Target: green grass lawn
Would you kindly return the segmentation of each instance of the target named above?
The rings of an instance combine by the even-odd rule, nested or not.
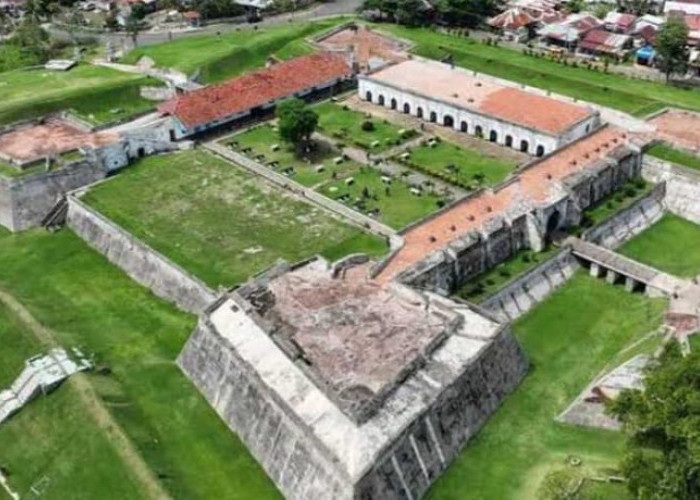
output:
[[[491,269],[471,279],[454,294],[464,299],[478,303],[492,295],[510,281],[517,278],[551,257],[559,250],[555,246],[550,246],[549,248],[539,253],[528,249],[521,250],[510,258]]]
[[[81,64],[69,71],[63,72],[40,70],[20,70],[0,73],[0,90],[2,97],[0,104],[0,125],[23,119],[30,118],[62,110],[73,109],[80,116],[93,123],[101,123],[121,119],[154,107],[154,103],[141,98],[138,93],[141,85],[159,85],[159,82],[149,78],[85,64]]]
[[[121,62],[133,64],[141,57],[146,55],[153,59],[159,67],[172,67],[189,74],[199,69],[201,73],[201,80],[206,83],[218,82],[264,66],[268,57],[273,56],[286,60],[311,52],[313,48],[306,42],[307,38],[341,23],[342,19],[335,18],[316,22],[293,23],[288,25],[257,29],[247,29],[223,34],[219,37],[214,35],[181,38],[175,41],[140,47],[126,54]]]
[[[700,226],[669,213],[654,225],[623,245],[618,251],[624,255],[650,265],[668,273],[681,277],[694,277],[700,273]]]
[[[118,224],[202,279],[212,287],[231,286],[272,265],[279,257],[294,263],[319,253],[334,259],[341,253],[365,252],[376,255],[385,252],[385,243],[378,238],[370,237],[358,229],[341,223],[321,210],[299,200],[247,173],[239,167],[201,151],[191,151],[146,158],[117,177],[92,189],[83,199]]]
[[[492,185],[500,182],[518,166],[515,162],[486,155],[478,151],[465,148],[448,142],[438,141],[433,148],[426,144],[410,149],[410,156],[407,160],[399,159],[400,162],[410,167],[467,189],[476,189],[484,185]]]
[[[622,348],[660,325],[664,302],[625,292],[622,287],[613,287],[580,272],[547,300],[515,323],[513,329],[531,364],[529,373],[519,388],[512,394],[431,490],[429,497],[437,499],[530,499],[536,497],[536,491],[542,479],[549,471],[564,468],[566,458],[571,455],[581,457],[584,470],[593,473],[603,468],[615,468],[624,448],[624,437],[619,433],[558,424],[553,420],[611,360],[622,361],[625,357],[617,355]]]
[[[325,102],[313,107],[319,115],[319,131],[343,142],[349,146],[356,146],[369,151],[379,153],[396,146],[417,135],[416,131],[404,130],[404,134],[400,134],[401,128],[386,121],[372,118],[366,118],[362,113],[346,108],[341,104]],[[363,125],[366,121],[373,124],[373,130],[363,130]]]
[[[382,29],[417,43],[414,52],[422,56],[439,60],[451,53],[456,64],[473,70],[529,85],[542,88],[565,95],[607,106],[641,117],[666,106],[672,106],[700,110],[700,90],[680,88],[658,83],[629,78],[623,76],[567,66],[542,58],[534,58],[519,51],[504,47],[489,46],[473,40],[440,33],[421,28],[409,28],[391,25],[377,25]]]
[[[418,195],[411,193],[411,187],[400,179],[392,178],[390,185],[381,181],[382,174],[372,167],[364,166],[352,175],[353,183],[348,185],[345,180],[339,180],[325,185],[317,190],[327,197],[346,204],[353,209],[372,216],[393,228],[400,229],[427,216],[441,207],[444,200],[441,196],[425,191]]]
[[[0,234],[0,287],[13,295],[44,325],[53,329],[61,345],[79,347],[112,371],[109,375],[88,374],[99,396],[167,491],[173,498],[280,498],[279,494],[236,436],[229,430],[173,363],[194,326],[196,319],[157,299],[147,290],[139,286],[68,230],[52,234],[40,229],[13,235],[3,230]],[[35,482],[45,476],[49,478],[48,488],[42,498],[145,498],[124,471],[105,433],[97,433],[76,400],[68,383],[52,395],[38,400],[0,429],[0,463],[9,469],[11,484],[23,493]],[[13,346],[12,362],[36,350],[33,345],[21,347],[27,340],[10,340],[8,345]],[[6,359],[7,328],[2,328],[2,358]],[[26,328],[21,328],[21,335],[27,336]]]
[[[700,157],[691,153],[677,149],[668,144],[662,143],[657,143],[646,150],[645,153],[651,156],[696,170],[700,170]]]
[[[250,151],[245,154],[259,162],[268,165],[278,173],[284,173],[289,167],[293,167],[293,173],[289,173],[289,178],[307,187],[313,187],[337,178],[342,178],[352,174],[359,168],[359,164],[348,160],[338,165],[334,161],[341,153],[324,144],[316,144],[316,149],[309,154],[301,154],[292,146],[282,141],[272,125],[264,124],[252,128],[225,141],[224,144],[239,152],[243,153],[243,149],[250,148]],[[272,150],[275,145],[280,148],[276,151]],[[278,162],[277,166],[269,165],[273,162]],[[322,172],[317,168],[323,164]],[[255,158],[262,154],[265,158]]]

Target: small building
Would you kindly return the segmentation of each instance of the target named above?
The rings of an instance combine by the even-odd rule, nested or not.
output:
[[[627,34],[633,31],[638,17],[632,14],[616,12],[612,11],[607,14],[603,21],[605,29],[614,33]]]
[[[512,7],[488,20],[488,24],[508,39],[513,41],[522,42],[534,37],[537,31],[545,25],[560,21],[565,17],[561,12],[551,9],[543,10],[535,8],[521,7]]]
[[[637,64],[648,66],[652,66],[654,61],[655,53],[653,46],[649,45],[645,45],[637,50],[635,55]]]
[[[183,17],[189,27],[196,28],[201,26],[201,15],[198,11],[190,10],[192,11],[187,11],[183,13]]]
[[[700,14],[696,15],[688,15],[688,14],[684,16],[685,23],[688,27],[689,31],[688,38],[688,46],[694,47],[700,44]]]
[[[575,49],[581,39],[590,31],[600,26],[601,22],[593,16],[585,13],[571,15],[561,22],[548,24],[538,31],[538,34],[544,43],[566,48],[571,50]]]
[[[700,15],[700,0],[667,0],[664,4],[663,12],[667,15],[673,12],[682,12],[689,15]]]
[[[627,35],[612,33],[602,29],[595,29],[588,32],[578,46],[579,51],[583,53],[599,56],[609,56],[620,60],[632,47],[632,38]]]
[[[658,31],[656,28],[651,25],[645,25],[636,33],[638,37],[641,41],[643,46],[654,46],[656,39]]]

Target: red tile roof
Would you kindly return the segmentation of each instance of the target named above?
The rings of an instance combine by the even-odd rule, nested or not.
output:
[[[294,59],[218,84],[201,89],[179,96],[160,105],[159,112],[174,116],[188,129],[213,122],[267,103],[319,85],[351,76],[352,70],[342,55],[327,53],[317,53]]]

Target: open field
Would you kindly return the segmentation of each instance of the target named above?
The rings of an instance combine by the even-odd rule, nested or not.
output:
[[[643,116],[668,106],[700,110],[700,91],[674,87],[660,83],[650,82],[578,67],[568,66],[542,58],[534,58],[519,51],[503,47],[489,46],[473,40],[419,28],[409,28],[383,24],[376,27],[417,43],[414,52],[425,57],[441,59],[451,53],[455,64],[469,69],[555,92],[575,98],[614,108],[638,116]]]
[[[157,81],[149,78],[120,72],[106,68],[82,64],[67,72],[57,72],[41,70],[20,70],[0,73],[0,87],[3,99],[0,103],[0,124],[38,116],[62,110],[73,109],[83,118],[94,123],[99,123],[117,120],[154,107],[154,103],[141,98],[138,93],[141,85],[160,85]]]
[[[619,355],[620,350],[660,325],[664,302],[625,292],[623,288],[610,286],[581,272],[543,303],[514,324],[513,329],[531,364],[530,371],[521,385],[504,403],[473,441],[431,490],[430,498],[441,499],[535,499],[538,485],[547,473],[564,467],[568,456],[573,455],[582,458],[582,469],[590,473],[605,468],[615,468],[624,446],[624,438],[618,433],[557,424],[553,420],[606,365],[613,360],[618,363],[632,355],[633,351]]]
[[[700,226],[669,213],[655,224],[622,246],[618,251],[622,254],[650,265],[668,273],[681,277],[693,277],[700,274]]]
[[[279,494],[236,436],[231,433],[173,363],[195,324],[196,319],[157,299],[145,289],[137,285],[67,229],[54,234],[39,230],[13,235],[3,230],[0,234],[0,290],[11,294],[45,327],[51,328],[61,346],[79,346],[86,354],[95,354],[97,364],[107,368],[106,375],[90,374],[86,378],[116,422],[128,437],[161,485],[173,498],[278,498]],[[45,498],[143,498],[143,493],[136,491],[114,455],[113,447],[102,444],[111,433],[93,433],[88,421],[79,417],[85,413],[73,400],[69,384],[53,395],[38,401],[0,429],[0,461],[13,472],[10,483],[22,490],[45,475],[51,480]],[[36,431],[37,445],[25,445],[32,435],[22,431]]]
[[[382,182],[382,174],[372,167],[364,166],[352,176],[353,183],[349,185],[342,179],[325,185],[317,190],[329,198],[345,203],[352,208],[363,213],[369,214],[384,223],[396,229],[400,229],[427,216],[441,207],[444,201],[439,195],[425,191],[415,194],[411,192],[411,187],[400,179],[392,178],[390,184]]]
[[[84,200],[121,226],[197,276],[213,287],[234,285],[267,268],[280,258],[295,262],[320,253],[332,259],[355,252],[365,252],[375,255],[385,252],[385,242],[332,218],[320,209],[298,200],[254,177],[238,167],[204,152],[191,151],[144,159],[111,181],[98,185],[87,194]]]
[[[517,278],[551,257],[556,253],[557,247],[551,246],[540,253],[527,249],[522,250],[507,260],[499,264],[493,268],[473,278],[459,289],[455,294],[463,299],[478,303],[484,300],[504,286],[508,282]]]
[[[219,37],[214,35],[183,38],[175,41],[137,48],[126,55],[121,62],[133,64],[141,57],[146,55],[153,59],[158,67],[172,67],[189,74],[199,70],[201,74],[201,81],[205,83],[218,82],[264,66],[270,55],[285,60],[310,52],[313,48],[306,42],[307,38],[341,23],[342,19],[336,18],[322,21],[298,23],[262,29],[254,28],[223,34]]]
[[[349,146],[356,146],[374,153],[378,153],[399,145],[418,134],[416,131],[404,131],[404,134],[400,134],[401,128],[386,121],[366,117],[361,113],[348,109],[341,104],[336,104],[329,102],[325,102],[313,107],[319,115],[319,131],[332,138],[341,140]],[[366,121],[373,125],[373,130],[363,130],[363,125]]]
[[[677,149],[668,144],[662,143],[656,143],[644,152],[649,155],[660,159],[696,170],[700,170],[700,157],[692,154],[688,152]]]
[[[467,189],[477,189],[484,185],[494,185],[503,180],[517,167],[517,163],[486,155],[478,151],[466,148],[450,143],[439,141],[432,147],[426,144],[407,150],[410,154],[409,158],[400,162],[427,174],[433,175],[446,181]]]

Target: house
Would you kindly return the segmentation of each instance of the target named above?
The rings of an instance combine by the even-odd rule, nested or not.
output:
[[[607,14],[603,21],[606,30],[616,33],[627,34],[631,32],[634,29],[637,18],[635,15],[625,13],[621,13],[612,11]]]
[[[548,24],[538,31],[538,34],[544,43],[551,45],[568,48],[573,50],[581,39],[591,30],[600,26],[601,22],[592,15],[584,13],[572,15],[560,22]]]
[[[652,66],[654,61],[655,53],[654,48],[650,45],[645,45],[636,51],[635,55],[637,64],[648,66]]]
[[[578,45],[579,52],[599,56],[610,56],[620,60],[632,47],[632,38],[627,35],[612,33],[600,28],[589,31]]]
[[[647,25],[637,32],[637,35],[642,42],[642,46],[653,46],[655,43],[658,31],[656,28],[650,25]]]
[[[278,101],[291,97],[305,97],[314,93],[332,89],[339,84],[353,78],[353,72],[344,55],[326,52],[322,52],[300,57],[265,68],[228,81],[189,92],[162,103],[158,109],[162,115],[170,117],[171,123],[170,135],[172,140],[177,140],[204,132],[223,125],[242,120],[248,120],[271,113]]]
[[[692,15],[685,15],[684,18],[685,22],[688,27],[689,31],[688,40],[688,45],[692,47],[697,46],[700,42],[700,14],[696,14]]]
[[[522,42],[532,38],[539,29],[548,24],[563,20],[564,16],[561,12],[552,9],[542,10],[537,8],[523,7],[512,7],[488,20],[488,24],[508,39],[515,41]]]
[[[664,4],[664,8],[663,12],[667,15],[672,12],[682,12],[689,15],[700,15],[700,0],[667,0]]]
[[[192,11],[187,11],[183,13],[183,17],[189,27],[196,28],[201,26],[201,15],[198,11],[190,10]]]

